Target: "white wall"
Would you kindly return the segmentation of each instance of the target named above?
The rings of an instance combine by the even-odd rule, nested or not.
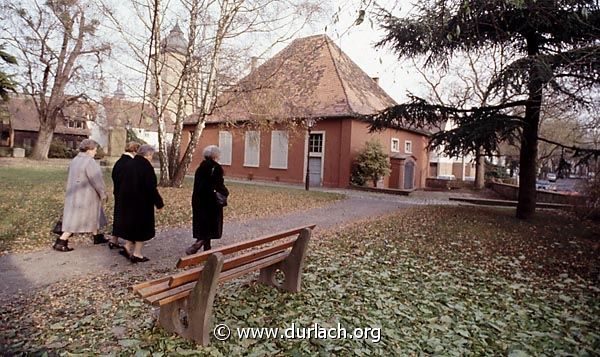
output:
[[[156,131],[148,131],[144,129],[138,128],[132,128],[132,131],[134,131],[138,138],[143,140],[147,143],[157,148],[159,147],[158,132]],[[173,137],[173,133],[166,133],[166,143],[169,144],[172,142]]]

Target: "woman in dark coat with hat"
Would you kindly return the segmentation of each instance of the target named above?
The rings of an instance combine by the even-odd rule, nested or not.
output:
[[[120,252],[134,263],[150,260],[141,253],[143,242],[150,240],[155,236],[155,207],[160,210],[164,205],[163,200],[157,189],[157,179],[151,161],[155,151],[151,145],[142,145],[134,158],[124,165],[118,196],[121,203],[121,212],[120,232],[126,241],[125,249]]]
[[[121,227],[121,217],[122,215],[121,210],[122,203],[119,197],[120,186],[123,175],[123,170],[127,163],[134,158],[140,146],[140,144],[134,141],[131,141],[126,144],[125,152],[115,163],[112,170],[111,177],[113,181],[114,207],[113,224],[112,239],[108,245],[110,249],[118,248],[122,248],[118,240],[123,234]]]
[[[205,148],[203,152],[204,160],[199,166],[195,172],[193,193],[192,197],[193,219],[193,237],[197,241],[185,251],[188,254],[194,254],[203,246],[205,251],[211,249],[211,239],[218,239],[222,237],[223,221],[223,205],[218,203],[217,196],[217,192],[226,197],[230,194],[224,184],[223,171],[221,166],[217,161],[220,155],[220,150],[216,145],[212,145]]]

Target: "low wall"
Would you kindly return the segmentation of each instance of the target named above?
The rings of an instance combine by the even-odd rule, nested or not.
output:
[[[542,203],[550,203],[574,205],[581,204],[585,201],[585,197],[581,195],[568,194],[543,190],[537,190],[536,201]],[[518,192],[519,186],[515,185],[496,182],[489,182],[485,185],[506,199],[515,201],[518,200]]]
[[[347,188],[362,191],[373,192],[398,195],[403,195],[407,196],[415,190],[392,189],[386,188],[381,188],[371,187],[361,186],[351,185]]]
[[[447,180],[432,178],[426,178],[426,188],[428,189],[447,190],[473,187],[474,185],[473,181],[453,180]]]

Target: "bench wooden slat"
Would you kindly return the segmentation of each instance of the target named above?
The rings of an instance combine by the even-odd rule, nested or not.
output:
[[[186,290],[170,296],[166,298],[162,299],[152,305],[157,305],[161,307],[170,303],[187,297],[190,295],[193,288],[188,289],[190,290]]]
[[[272,265],[284,260],[289,254],[289,252],[284,251],[256,261],[252,263],[245,265],[223,272],[219,275],[219,282],[223,282],[231,280],[243,275],[249,272],[261,269],[268,266]],[[172,302],[189,296],[196,283],[197,282],[191,282],[149,297],[145,299],[148,303],[157,306],[163,306]]]
[[[250,272],[264,268],[282,261],[290,254],[286,251],[268,257],[249,264],[238,267],[227,271],[222,273],[219,278],[219,282],[223,282],[231,280]]]
[[[291,240],[267,248],[256,251],[252,251],[248,253],[227,259],[224,263],[222,269],[223,272],[240,266],[269,256],[287,249],[293,246],[295,240]],[[197,281],[204,267],[198,267],[171,276],[168,285],[170,287],[176,287],[192,281]]]
[[[142,289],[168,281],[170,277],[162,277],[164,278],[160,278],[148,281],[141,283],[135,285],[131,288],[133,292],[137,292]]]
[[[140,289],[136,292],[140,297],[145,298],[153,295],[158,294],[170,289],[169,284],[168,286],[169,280],[166,280],[160,283]],[[165,278],[169,278],[171,277],[167,277]]]
[[[255,239],[226,246],[181,258],[178,260],[176,267],[181,268],[198,264],[204,262],[213,252],[220,252],[225,255],[277,240],[286,237],[296,234],[299,234],[303,229],[308,228],[312,230],[317,224],[312,225],[299,227],[277,233],[273,235],[265,236]]]
[[[194,288],[196,282],[190,282],[192,283],[185,284],[175,288],[167,288],[169,289],[160,293],[149,296],[147,296],[144,300],[149,303],[153,305],[158,305],[158,301],[188,290],[188,296],[190,291]]]

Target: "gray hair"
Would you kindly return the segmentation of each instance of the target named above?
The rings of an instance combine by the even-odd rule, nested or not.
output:
[[[92,139],[83,139],[79,145],[79,151],[82,152],[86,152],[90,150],[92,150],[98,147],[98,143]]]
[[[137,151],[137,155],[143,156],[147,156],[156,152],[155,148],[152,145],[146,144],[142,145],[141,145]]]
[[[212,159],[214,160],[220,153],[221,152],[218,146],[214,145],[210,145],[206,147],[205,147],[203,151],[203,154],[204,158],[208,159]]]
[[[131,141],[127,143],[125,148],[125,152],[134,153],[136,153],[141,145],[140,143],[133,141]]]

